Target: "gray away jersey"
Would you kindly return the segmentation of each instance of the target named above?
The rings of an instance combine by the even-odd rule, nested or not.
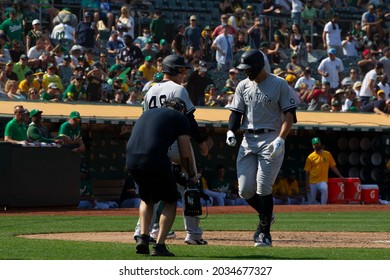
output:
[[[239,112],[243,114],[241,129],[259,129],[263,128],[267,129],[280,130],[283,118],[282,112],[292,108],[297,108],[297,102],[295,97],[291,94],[287,82],[283,79],[272,74],[267,74],[267,78],[258,84],[253,81],[251,81],[247,78],[239,83],[236,89],[230,110]]]
[[[195,108],[189,97],[187,90],[182,86],[172,81],[167,80],[156,84],[151,87],[146,94],[144,98],[144,111],[154,108],[161,108],[164,101],[172,98],[177,97],[181,99],[185,102],[187,109],[187,113],[194,112]]]

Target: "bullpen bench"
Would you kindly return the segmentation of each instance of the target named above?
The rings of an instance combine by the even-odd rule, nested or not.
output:
[[[94,193],[95,198],[99,201],[119,201],[122,189],[123,189],[124,181],[126,180],[120,179],[96,179],[92,180],[92,186]]]

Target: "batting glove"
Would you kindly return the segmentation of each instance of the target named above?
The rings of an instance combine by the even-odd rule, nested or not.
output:
[[[227,133],[227,136],[226,141],[227,145],[231,146],[235,146],[237,142],[236,139],[235,135],[230,129]]]
[[[270,145],[269,143],[268,150],[271,152],[270,157],[272,159],[277,158],[284,150],[284,142],[285,142],[283,138],[279,137],[277,137]]]

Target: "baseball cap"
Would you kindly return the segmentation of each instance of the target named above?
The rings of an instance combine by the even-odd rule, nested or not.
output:
[[[88,11],[84,13],[84,17],[92,17],[92,16],[91,12]]]
[[[167,43],[165,39],[161,39],[160,41],[160,45],[166,45]]]
[[[32,21],[32,25],[40,24],[40,21],[37,19],[35,19]]]
[[[44,74],[44,70],[40,68],[38,69],[37,69],[34,75],[43,75]]]
[[[336,53],[336,49],[334,48],[329,48],[328,50],[328,54],[332,54],[335,55]]]
[[[233,94],[234,92],[231,88],[227,87],[223,87],[221,91],[221,93]]]
[[[10,13],[15,14],[16,13],[15,9],[11,7],[12,8],[8,8],[6,12],[8,12],[8,15]]]
[[[211,27],[209,26],[207,26],[203,29],[206,30],[211,30]]]
[[[288,83],[292,83],[296,80],[296,76],[291,74],[288,74],[285,78]]]
[[[269,45],[269,42],[265,41],[260,44],[260,48],[269,47],[270,43]]]
[[[205,91],[205,92],[209,92],[211,88],[214,88],[215,90],[215,85],[214,84],[210,84],[206,86]]]
[[[151,38],[147,38],[146,41],[146,43],[152,43],[152,39]]]
[[[66,61],[71,60],[71,57],[69,55],[65,55],[63,58],[63,60],[68,60]]]
[[[157,82],[159,82],[163,80],[164,74],[162,73],[158,73],[154,74],[154,80]]]
[[[29,72],[28,70],[25,74],[24,72],[24,77],[27,77],[34,74],[30,69]]]
[[[44,112],[37,109],[33,109],[29,114],[30,118],[38,114]]]
[[[56,67],[53,63],[49,63],[47,69],[54,68]]]
[[[78,45],[73,45],[71,49],[70,48],[70,52],[78,50],[82,51],[80,50],[82,50],[82,46]]]
[[[26,54],[22,54],[20,57],[20,59],[27,60],[28,58]]]
[[[197,17],[195,15],[191,15],[190,18],[190,20],[197,20]]]
[[[69,116],[69,118],[73,119],[77,118],[81,118],[80,113],[76,111],[72,111]]]
[[[378,90],[377,93],[377,95],[382,94],[386,93],[385,92],[384,90]]]
[[[153,58],[149,55],[145,57],[145,61],[149,62],[153,60]]]
[[[370,54],[370,50],[366,49],[364,51],[363,49],[362,55],[363,57],[367,55],[368,54]]]
[[[95,50],[91,48],[87,49],[86,48],[85,53],[91,54],[95,54]]]
[[[314,137],[316,138],[313,138],[311,142],[312,142],[312,146],[313,145],[321,143],[320,139],[318,137]]]
[[[229,73],[234,73],[238,74],[239,73],[235,68],[231,68],[229,71]]]
[[[56,83],[50,83],[48,86],[48,88],[54,89],[58,89],[58,87]]]

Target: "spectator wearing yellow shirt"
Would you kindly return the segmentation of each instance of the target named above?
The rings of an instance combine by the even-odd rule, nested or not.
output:
[[[35,88],[38,92],[40,88],[40,83],[34,79],[34,73],[31,71],[29,71],[24,74],[25,78],[25,79],[20,82],[19,85],[19,89],[23,94],[27,95],[29,91],[30,88]]]
[[[331,153],[323,149],[320,139],[316,137],[312,139],[312,144],[314,151],[307,157],[304,169],[306,172],[306,186],[309,191],[308,202],[310,204],[315,204],[319,203],[316,200],[317,192],[321,192],[321,204],[326,204],[328,197],[328,174],[329,168],[339,177],[343,179],[344,178],[336,167],[336,163]]]
[[[156,67],[152,64],[153,62],[153,58],[150,56],[146,56],[143,64],[139,67],[138,71],[141,72],[143,77],[147,82],[153,80],[154,74],[158,73]]]
[[[46,87],[45,86],[43,80],[43,75],[45,74],[43,70],[43,69],[38,68],[34,74],[34,79],[33,84],[37,85],[38,87],[38,91],[40,91],[44,89],[44,88],[47,88],[48,84],[46,84]]]
[[[60,76],[55,74],[56,68],[57,67],[53,64],[51,62],[48,66],[46,74],[43,75],[43,86],[45,90],[47,90],[49,84],[54,83],[56,84],[59,91],[61,94],[63,91],[63,84],[62,84]]]

